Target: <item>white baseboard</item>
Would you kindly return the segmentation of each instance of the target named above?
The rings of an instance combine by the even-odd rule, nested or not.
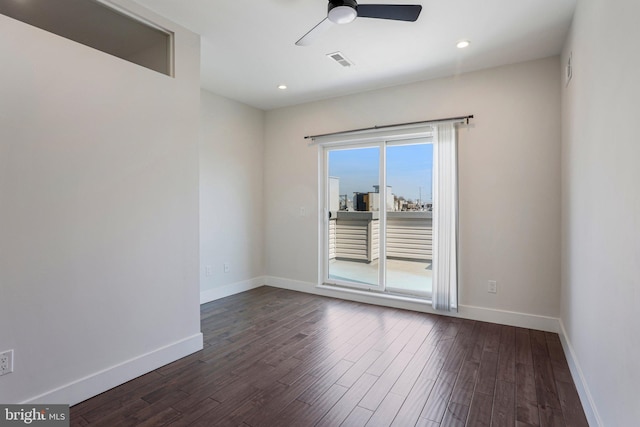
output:
[[[528,313],[516,312],[476,306],[460,305],[458,314],[464,318],[481,321],[543,331],[559,333],[559,319],[554,317],[537,315]]]
[[[596,407],[592,396],[583,373],[570,340],[568,336],[562,319],[559,320],[560,329],[559,334],[565,355],[577,390],[588,422],[590,426],[604,426]]]
[[[72,382],[29,399],[20,403],[25,404],[66,404],[73,405],[95,396],[108,390],[186,356],[202,349],[203,345],[203,336],[201,332],[181,340],[128,360],[116,365]]]
[[[248,280],[225,285],[210,289],[201,291],[200,296],[200,304],[202,304],[239,293],[263,286],[265,283],[265,277],[257,277]]]
[[[363,290],[344,289],[307,282],[268,276],[264,280],[265,285],[330,297],[339,298],[366,303],[416,311],[488,322],[558,333],[560,329],[558,318],[551,317],[472,306],[460,305],[457,312],[446,312],[434,310],[431,304],[414,298],[402,297],[379,294]]]

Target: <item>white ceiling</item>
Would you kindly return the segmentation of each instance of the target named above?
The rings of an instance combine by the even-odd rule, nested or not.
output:
[[[265,110],[374,89],[550,56],[560,53],[575,8],[576,0],[363,0],[360,3],[422,4],[423,9],[418,21],[413,23],[361,18],[350,24],[334,26],[315,44],[303,47],[293,44],[303,35],[326,16],[327,4],[326,0],[135,0],[141,4],[202,36],[202,63],[201,86],[215,93]],[[349,68],[343,68],[325,56],[338,50],[356,65]],[[472,46],[461,50],[454,46],[459,39],[469,39]],[[288,89],[284,91],[277,89],[278,84],[286,84]]]

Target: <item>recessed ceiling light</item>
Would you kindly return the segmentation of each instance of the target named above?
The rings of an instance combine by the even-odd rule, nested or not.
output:
[[[470,45],[470,41],[466,40],[461,40],[457,42],[456,47],[460,49],[462,49],[467,47]]]
[[[287,88],[287,86],[283,84],[282,84],[278,86],[278,89],[282,90],[286,90]]]

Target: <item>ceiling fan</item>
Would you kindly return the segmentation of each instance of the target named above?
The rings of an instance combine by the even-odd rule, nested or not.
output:
[[[422,9],[421,5],[372,4],[357,4],[356,0],[329,0],[327,17],[314,27],[295,43],[297,46],[304,46],[312,44],[321,35],[334,24],[347,24],[359,17],[383,19],[415,22],[418,18]]]

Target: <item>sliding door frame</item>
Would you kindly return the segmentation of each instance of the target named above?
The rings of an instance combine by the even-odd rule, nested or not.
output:
[[[319,284],[371,291],[381,293],[386,293],[387,253],[386,229],[387,219],[387,147],[418,144],[433,143],[433,139],[430,132],[412,136],[387,134],[376,138],[368,138],[364,140],[348,141],[334,141],[329,144],[318,146],[319,194],[320,219],[319,224]],[[379,214],[379,239],[378,284],[374,285],[334,279],[329,278],[329,228],[330,224],[329,213],[330,197],[329,184],[329,152],[340,149],[357,149],[360,148],[379,148],[379,180],[378,184],[380,189]]]

